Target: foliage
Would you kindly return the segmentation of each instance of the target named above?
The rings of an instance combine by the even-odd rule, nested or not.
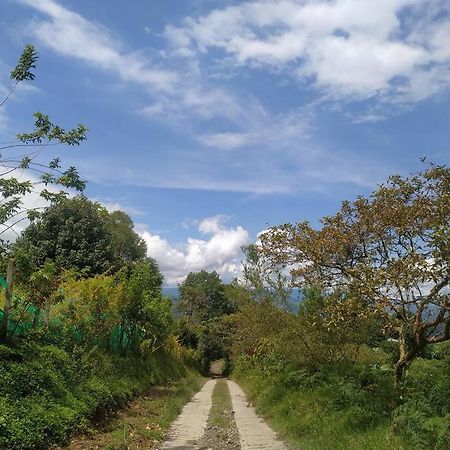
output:
[[[216,272],[201,271],[196,273],[190,272],[180,287],[180,301],[179,308],[182,314],[178,324],[178,334],[181,344],[200,350],[206,362],[222,358],[228,359],[234,334],[233,322],[230,318],[232,313],[236,311],[238,303],[244,300],[238,284],[235,283],[228,287],[224,285]]]
[[[116,281],[115,277],[104,275],[98,275],[94,277],[83,279],[70,279],[63,284],[64,295],[65,299],[56,307],[54,311],[67,333],[74,333],[82,338],[84,342],[92,344],[100,344],[102,338],[108,339],[114,328],[120,322],[119,310],[119,306],[125,297],[124,286]]]
[[[292,291],[292,286],[287,276],[278,267],[273,265],[267,258],[262,257],[259,248],[256,244],[250,244],[242,248],[245,258],[243,265],[243,276],[245,285],[252,293],[252,297],[255,301],[264,302],[269,301],[281,307],[289,309],[289,301]]]
[[[33,46],[31,45],[26,45],[20,57],[16,67],[11,71],[10,78],[17,83],[24,81],[30,81],[34,80],[35,76],[31,69],[35,69],[38,56]]]
[[[315,449],[330,448],[443,449],[448,447],[450,416],[448,365],[450,354],[448,341],[420,348],[402,384],[395,383],[395,368],[392,363],[398,361],[401,350],[397,339],[393,339],[393,326],[401,320],[387,307],[379,307],[377,296],[361,295],[370,288],[333,271],[332,258],[345,267],[345,260],[332,251],[334,245],[341,246],[339,233],[346,234],[342,221],[329,236],[331,217],[319,231],[308,228],[310,234],[299,236],[285,232],[296,227],[291,225],[276,228],[261,238],[261,246],[252,247],[253,254],[247,254],[245,281],[239,285],[248,293],[236,292],[241,300],[238,311],[232,316],[234,331],[231,355],[234,368],[233,375],[247,391],[251,399],[279,432],[297,448]],[[284,306],[284,289],[291,289],[291,280],[282,278],[287,266],[291,269],[295,283],[301,287],[301,300],[297,315]],[[449,288],[443,288],[440,296],[432,298],[433,305],[445,308]],[[301,260],[308,252],[316,252],[324,260],[322,268],[317,261]],[[445,338],[446,327],[442,322],[431,338]],[[439,320],[439,314],[421,317],[425,324]],[[422,301],[428,306],[427,299],[413,296],[417,306]],[[415,338],[409,330],[407,345]],[[421,286],[424,297],[433,295]],[[447,208],[436,200],[438,209]],[[347,245],[352,242],[353,237],[348,237]]]
[[[188,274],[185,280],[180,286],[180,302],[179,307],[183,314],[187,317],[194,323],[198,324],[223,315],[232,313],[235,308],[233,302],[225,294],[225,288],[217,272],[211,272],[201,271],[199,272],[192,272]]]
[[[232,317],[228,315],[223,316],[214,318],[203,324],[197,329],[198,341],[197,347],[208,361],[214,361],[223,358],[228,359],[231,349],[232,341],[234,337],[234,325]]]
[[[264,416],[269,418],[271,424],[293,448],[321,450],[326,449],[344,450],[349,449],[383,449],[398,450],[407,448],[389,426],[389,413],[395,406],[395,396],[392,378],[375,368],[371,371],[349,366],[335,367],[312,373],[303,372],[285,366],[275,375],[269,375],[251,358],[241,358],[237,360],[233,376],[245,390],[250,400]]]
[[[46,343],[29,343],[22,341],[15,347],[0,346],[0,448],[17,449],[45,449],[54,444],[64,445],[73,433],[88,428],[90,419],[101,418],[119,407],[123,407],[133,396],[147,391],[151,386],[184,377],[187,373],[182,360],[171,354],[163,351],[141,358],[132,357],[122,358],[110,356],[94,348],[76,347],[70,353],[62,348]]]
[[[31,223],[17,240],[13,247],[13,252],[18,270],[18,274],[23,277],[43,266],[46,260],[51,260],[59,267],[63,269],[75,269],[90,276],[102,273],[108,270],[114,261],[114,254],[111,242],[111,238],[106,217],[107,213],[99,204],[91,202],[84,197],[74,197],[50,206]]]
[[[121,264],[137,261],[146,257],[147,249],[145,242],[133,229],[134,225],[130,217],[122,211],[118,210],[108,214],[107,219],[108,224],[112,238],[112,246],[114,250],[115,258]]]
[[[122,329],[127,331],[129,336],[133,339],[140,337],[143,341],[143,346],[154,351],[163,344],[172,327],[172,319],[170,309],[171,305],[169,300],[163,298],[161,288],[163,279],[156,262],[151,257],[133,264],[125,284],[125,294],[123,302],[120,305],[120,313],[122,321]]]
[[[62,168],[58,157],[47,163],[41,161],[39,157],[43,149],[50,144],[63,144],[71,146],[78,145],[86,139],[87,128],[81,124],[74,128],[67,130],[51,122],[48,116],[41,112],[34,113],[35,121],[35,127],[32,132],[17,134],[17,142],[0,147],[0,151],[6,152],[11,149],[26,148],[25,153],[18,156],[6,156],[0,155],[0,165],[2,169],[0,176],[0,193],[2,200],[0,207],[0,235],[14,228],[21,221],[34,218],[39,208],[23,208],[23,197],[38,189],[40,197],[50,202],[58,202],[67,197],[67,189],[72,189],[82,192],[85,187],[85,182],[81,180],[75,167]],[[20,83],[34,80],[35,76],[33,71],[36,67],[38,57],[33,45],[27,45],[24,49],[16,66],[11,72],[10,77],[13,83],[5,98],[0,103],[2,108]],[[22,174],[25,170],[29,175],[29,180],[14,175],[20,170]],[[46,189],[50,185],[60,188],[60,192]],[[38,182],[31,174],[39,176]],[[28,149],[33,146],[33,151]],[[46,187],[41,189],[42,184]]]
[[[345,319],[345,311],[361,312],[354,317],[354,323],[366,315],[383,315],[386,322],[385,332],[399,339],[399,359],[396,364],[397,381],[401,381],[409,364],[427,345],[450,339],[450,299],[448,291],[450,272],[450,167],[432,165],[429,169],[406,178],[394,175],[368,198],[360,197],[353,202],[343,202],[339,212],[322,220],[322,229],[316,230],[306,222],[275,227],[261,236],[260,257],[268,260],[267,265],[275,267],[290,267],[294,282],[297,286],[316,285],[330,293]]]
[[[118,211],[109,214],[107,210],[99,204],[90,201],[83,196],[79,196],[61,201],[52,205],[39,214],[17,240],[13,247],[13,253],[15,257],[19,275],[26,279],[31,272],[39,269],[47,260],[51,260],[61,269],[73,269],[86,275],[94,275],[117,270],[124,265],[143,258],[146,252],[145,244],[133,229],[133,222],[125,213]]]

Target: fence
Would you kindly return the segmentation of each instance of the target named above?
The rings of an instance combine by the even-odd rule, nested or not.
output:
[[[8,321],[8,334],[11,336],[21,336],[33,329],[42,329],[44,322],[42,318],[41,310],[29,302],[14,294],[12,296],[12,311],[14,311],[14,315],[9,314]],[[127,331],[126,326],[124,328],[118,323],[111,331],[109,336],[97,339],[96,345],[103,347],[114,353],[119,353],[126,349],[133,350],[136,344]],[[62,337],[63,320],[57,316],[52,318],[50,314],[51,318],[47,332],[54,338]],[[78,330],[66,330],[72,337],[74,341],[80,343],[85,341],[85,337],[83,333]],[[0,289],[6,291],[7,287],[7,282],[0,274]],[[0,307],[0,323],[2,323],[4,318],[4,311]]]

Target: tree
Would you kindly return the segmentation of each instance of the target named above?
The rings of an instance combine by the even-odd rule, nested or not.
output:
[[[71,146],[76,146],[86,139],[87,128],[81,124],[74,128],[67,130],[53,123],[47,115],[41,112],[34,113],[35,121],[35,127],[33,132],[18,134],[16,141],[0,147],[0,195],[2,199],[0,203],[0,236],[9,230],[14,230],[15,225],[24,220],[35,218],[37,208],[24,208],[23,199],[27,194],[37,191],[42,198],[50,202],[57,202],[67,196],[67,189],[74,189],[82,193],[85,187],[85,182],[81,180],[75,167],[62,168],[60,158],[55,158],[49,162],[43,162],[40,158],[43,149],[49,145],[65,144]],[[20,83],[35,80],[34,70],[39,56],[32,45],[27,45],[24,50],[16,66],[10,73],[10,78],[13,83],[4,99],[0,103],[0,108],[2,108],[14,92]],[[12,150],[26,149],[21,156],[4,156],[5,151]],[[22,180],[16,175],[19,171],[28,173],[30,179]],[[60,188],[59,192],[51,191],[46,188],[51,185]],[[38,176],[37,181],[31,174]]]
[[[213,318],[232,313],[234,309],[233,301],[226,296],[224,286],[217,272],[211,272],[202,271],[198,272],[192,272],[188,274],[185,280],[180,286],[180,302],[179,307],[183,314],[187,317],[194,323],[198,324],[203,323]]]
[[[134,263],[129,269],[124,268],[119,276],[123,281],[125,288],[125,296],[119,308],[122,324],[122,331],[121,342],[123,350],[127,351],[129,346],[132,342],[141,341],[141,347],[153,351],[161,346],[171,329],[172,325],[172,320],[170,308],[170,301],[163,298],[162,293],[162,287],[163,277],[155,260],[148,258]],[[129,336],[128,341],[124,342],[125,335]]]
[[[37,270],[30,275],[27,293],[27,298],[35,307],[35,313],[33,323],[33,328],[36,328],[38,324],[41,309],[44,308],[44,328],[47,328],[50,320],[50,307],[53,300],[57,297],[57,293],[60,283],[60,272],[54,263],[48,260],[47,260],[42,267]]]
[[[179,341],[185,345],[194,346],[201,351],[205,362],[211,361],[223,357],[228,358],[231,349],[232,331],[231,322],[227,319],[238,307],[230,289],[226,289],[217,272],[190,272],[180,287],[180,298],[179,309],[183,315],[178,323],[179,331]]]
[[[344,201],[337,215],[322,218],[322,228],[316,230],[306,222],[275,227],[261,237],[261,255],[277,267],[290,267],[295,286],[317,286],[332,297],[337,308],[341,308],[341,312],[357,308],[362,315],[382,315],[386,323],[385,332],[398,339],[400,356],[395,366],[396,380],[401,383],[408,366],[425,346],[450,339],[450,303],[449,288],[450,266],[450,169],[445,166],[432,166],[428,169],[408,177],[392,176],[368,198],[360,197],[353,202]]]
[[[12,248],[23,278],[33,271],[43,266],[46,260],[52,260],[61,269],[75,269],[86,275],[95,275],[109,271],[114,272],[118,270],[124,265],[145,257],[146,249],[145,243],[133,229],[133,222],[126,214],[120,211],[116,211],[110,214],[102,205],[90,201],[84,197],[80,196],[75,198],[65,199],[47,208],[44,212],[37,214],[33,221],[17,240]]]
[[[276,266],[272,265],[270,261],[266,258],[262,257],[257,244],[250,244],[242,248],[245,258],[243,265],[243,280],[245,285],[252,293],[252,299],[259,302],[270,302],[278,306],[289,310],[291,306],[289,301],[292,293],[292,287],[288,276]]]
[[[98,275],[88,278],[78,278],[72,274],[62,283],[65,299],[55,307],[60,322],[59,326],[73,339],[75,334],[83,341],[90,344],[98,344],[103,342],[108,349],[111,335],[114,328],[120,321],[119,308],[124,298],[124,285],[112,275]]]
[[[112,247],[113,247],[116,259],[122,264],[132,262],[146,257],[147,247],[145,242],[133,229],[134,225],[132,220],[125,212],[118,210],[109,214],[108,217],[109,228],[112,236]]]
[[[107,217],[107,211],[97,203],[92,202],[83,197],[68,198],[52,205],[38,215],[17,240],[13,246],[13,254],[20,269],[21,277],[26,279],[28,275],[43,266],[48,259],[52,261],[61,269],[75,269],[80,272],[91,276],[106,272],[115,263],[115,258],[110,227]]]

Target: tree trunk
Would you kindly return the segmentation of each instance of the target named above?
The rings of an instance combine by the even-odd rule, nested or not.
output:
[[[425,344],[420,340],[420,336],[414,336],[411,344],[409,349],[407,343],[407,338],[406,333],[402,330],[399,337],[400,342],[399,344],[400,356],[395,366],[395,370],[396,384],[398,386],[402,383],[405,377],[407,368],[415,358],[418,352],[423,348]]]
[[[405,359],[401,359],[396,363],[395,368],[395,373],[396,385],[399,386],[403,381],[405,377],[407,367],[408,363]]]
[[[9,316],[12,305],[12,295],[14,275],[14,261],[9,258],[7,266],[7,283],[5,295],[5,302],[3,312],[3,318],[0,333],[0,337],[3,341],[7,339],[8,334]]]

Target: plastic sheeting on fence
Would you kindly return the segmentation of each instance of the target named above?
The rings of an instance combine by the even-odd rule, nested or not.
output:
[[[33,323],[36,322],[35,327],[39,329],[43,327],[43,321],[41,311],[29,302],[14,294],[13,299],[14,316],[10,316],[8,326],[9,334],[17,336],[22,335],[33,328]],[[109,337],[98,338],[97,345],[104,347],[115,354],[126,350],[132,350],[135,344],[129,334],[126,330],[122,330],[122,326],[118,323],[111,331]],[[57,317],[53,317],[50,322],[48,332],[57,337],[62,335],[62,328],[63,324],[61,318]],[[74,340],[81,343],[85,341],[85,337],[82,332],[74,329],[71,334]],[[0,288],[6,289],[7,284],[5,279],[0,274]],[[2,321],[4,313],[0,307],[0,322]],[[38,313],[37,321],[35,318]]]

